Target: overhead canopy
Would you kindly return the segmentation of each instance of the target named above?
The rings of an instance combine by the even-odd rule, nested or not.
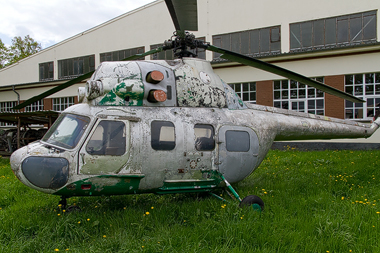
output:
[[[34,124],[48,124],[55,121],[58,117],[60,113],[55,111],[37,111],[33,112],[4,112],[0,113],[0,122],[10,123],[13,124],[17,124],[18,122],[19,117],[21,125]]]

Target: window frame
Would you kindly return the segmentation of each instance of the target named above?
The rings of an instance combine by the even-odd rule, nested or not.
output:
[[[95,70],[95,55],[93,54],[94,55],[90,55],[72,58],[66,59],[58,60],[58,78],[59,80],[64,79],[68,79],[73,78],[78,76]]]
[[[151,142],[151,148],[157,151],[170,151],[175,149],[176,145],[176,132],[174,123],[170,121],[158,120],[153,120],[150,125],[151,135],[151,139],[150,144]],[[164,127],[172,127],[173,129],[173,136],[169,136],[174,138],[172,139],[174,140],[165,141],[161,141],[161,129]]]
[[[228,84],[235,92],[240,98],[242,101],[247,102],[252,104],[256,104],[257,96],[257,86],[256,82],[245,82],[241,83],[234,83]]]
[[[73,96],[69,97],[65,97],[53,98],[52,101],[52,110],[54,111],[61,112],[65,110],[67,108],[75,104],[75,97]]]
[[[208,124],[199,123],[194,125],[195,149],[196,148],[197,151],[213,151],[215,148],[215,130],[213,126],[209,124]],[[195,128],[196,129],[202,129],[211,130],[211,134],[210,137],[197,135]],[[209,146],[211,143],[212,148],[205,148],[208,144]]]
[[[213,35],[212,37],[213,45],[224,49],[229,50],[245,55],[257,57],[257,56],[277,54],[281,54],[281,25],[277,25],[275,26],[267,27],[230,33]],[[213,55],[213,61],[221,61],[224,60],[219,58],[221,54],[214,52]],[[248,47],[244,46],[248,45]]]
[[[145,47],[143,46],[139,46],[141,47],[138,47],[126,49],[114,51],[102,53],[99,54],[100,59],[100,63],[104,62],[105,61],[121,61],[128,57],[138,54],[141,54],[145,52]],[[145,58],[143,57],[139,59],[141,60]]]
[[[319,115],[325,115],[325,97],[323,92],[315,88],[298,82],[293,80],[286,79],[284,80],[277,80],[273,81],[273,107],[296,111],[301,112],[309,113]],[[324,82],[324,77],[311,78],[320,82]]]
[[[355,45],[365,43],[373,43],[377,41],[377,11],[369,11],[365,12],[351,14],[299,22],[289,24],[290,47],[290,52],[306,50],[311,50],[350,45]],[[366,35],[369,31],[370,35]]]
[[[344,87],[345,85],[345,92],[353,95],[366,101],[365,103],[355,103],[345,100],[345,107],[344,111],[345,119],[355,120],[368,121],[372,120],[375,114],[376,110],[379,106],[376,107],[376,105],[380,105],[380,72],[371,72],[373,73],[350,74],[345,76]],[[352,117],[347,117],[348,113],[352,115]],[[368,116],[371,111],[373,112]]]
[[[86,152],[91,155],[108,156],[123,156],[127,151],[127,146],[126,148],[127,140],[127,127],[124,121],[110,120],[101,120],[96,126],[91,136],[88,140],[85,147]],[[92,138],[97,138],[97,131],[100,127],[104,128],[101,134],[101,139],[94,139],[101,142],[101,149],[96,151],[90,150],[91,146],[89,147],[91,141],[95,140]],[[116,129],[123,126],[121,134],[125,136],[119,137],[113,136],[113,139],[111,134],[120,134],[120,131],[116,132],[114,128],[112,133],[108,132],[111,124],[118,124],[120,125],[115,125]],[[107,150],[107,148],[112,148],[111,150]],[[106,128],[104,124],[108,124]]]

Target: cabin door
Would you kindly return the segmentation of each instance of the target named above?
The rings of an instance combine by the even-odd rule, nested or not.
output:
[[[219,152],[218,157],[219,173],[220,171],[229,183],[237,182],[243,179],[251,173],[257,164],[259,148],[259,144],[257,135],[251,128],[239,126],[221,126],[218,134]]]
[[[88,137],[85,143],[80,150],[78,174],[95,175],[114,174],[118,173],[127,162],[130,154],[129,149],[129,144],[130,140],[129,136],[130,128],[129,120],[114,120],[110,118],[106,119],[98,120]]]

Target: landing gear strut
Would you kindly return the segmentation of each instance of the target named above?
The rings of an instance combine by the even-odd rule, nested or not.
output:
[[[240,202],[239,207],[243,208],[244,207],[248,206],[252,206],[253,209],[257,211],[263,211],[264,209],[264,204],[263,200],[259,197],[255,195],[250,195],[246,197],[243,199],[241,199],[237,192],[236,192],[230,184],[224,177],[221,173],[218,173],[221,178],[225,183],[229,192],[227,191],[228,194],[230,191],[233,196],[230,195],[230,196],[235,198]]]
[[[63,209],[64,211],[66,209],[67,203],[67,198],[65,196],[61,196],[61,200],[59,202],[59,207]]]

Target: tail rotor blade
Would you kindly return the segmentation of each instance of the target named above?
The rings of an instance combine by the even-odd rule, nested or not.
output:
[[[249,66],[263,70],[299,82],[313,87],[329,94],[357,103],[361,103],[365,102],[365,101],[354,96],[320,82],[311,79],[307,77],[291,71],[269,63],[261,61],[257,59],[243,55],[227,50],[216,47],[208,44],[205,48],[211,51],[222,54],[220,57],[231,61],[240,63]]]

